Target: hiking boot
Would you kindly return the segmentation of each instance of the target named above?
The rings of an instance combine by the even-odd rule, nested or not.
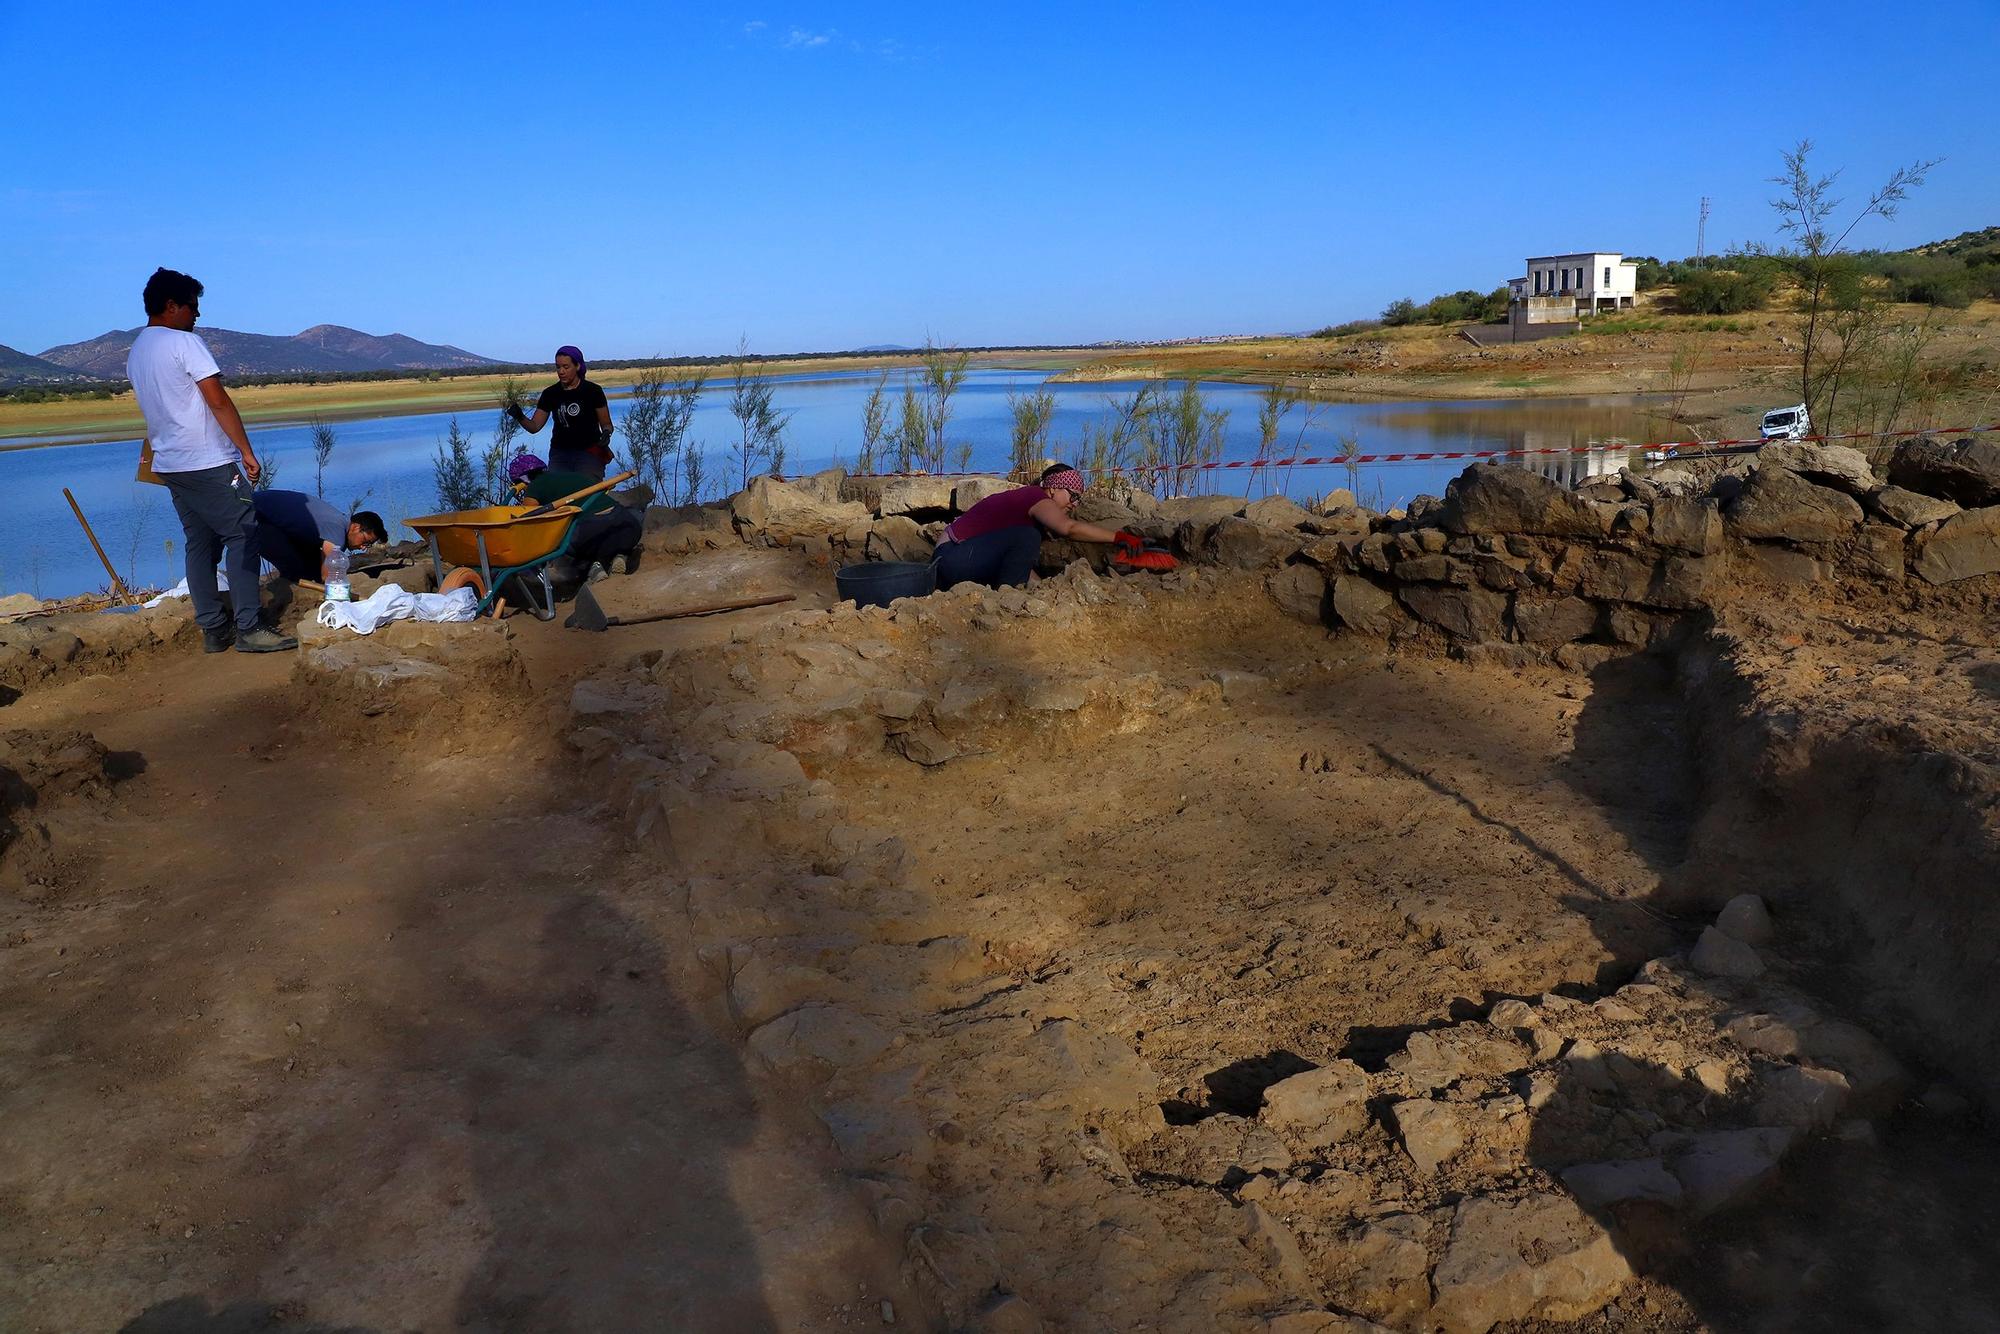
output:
[[[235,647],[237,652],[260,653],[292,650],[297,648],[299,642],[293,637],[280,635],[260,625],[257,629],[239,634],[236,639]]]
[[[203,628],[202,632],[204,652],[212,654],[226,651],[232,646],[235,637],[233,628],[226,625],[218,629]]]
[[[593,584],[607,578],[609,573],[601,563],[592,562],[585,582]]]
[[[638,572],[641,554],[635,550],[630,552],[617,554],[613,557],[608,567],[611,574],[622,576]]]

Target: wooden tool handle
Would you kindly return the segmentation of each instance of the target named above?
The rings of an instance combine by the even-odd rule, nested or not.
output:
[[[685,608],[624,618],[614,617],[609,619],[609,625],[626,626],[776,604],[794,600],[796,595],[787,593]]]
[[[588,496],[609,490],[624,481],[636,476],[635,471],[626,471],[566,496],[544,503],[524,517],[546,513],[560,506],[570,504]]]

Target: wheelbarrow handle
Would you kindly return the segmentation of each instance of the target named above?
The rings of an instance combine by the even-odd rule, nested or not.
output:
[[[591,495],[606,491],[635,476],[637,472],[628,470],[578,491],[552,501],[546,502],[518,517],[525,518],[538,516],[549,512],[560,506],[569,504]]]

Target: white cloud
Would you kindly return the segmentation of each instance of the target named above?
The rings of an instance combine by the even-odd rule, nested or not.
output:
[[[743,32],[748,36],[755,36],[769,26],[764,20],[753,20],[743,25]]]
[[[827,45],[838,35],[836,29],[823,33],[816,33],[796,27],[791,27],[782,44],[788,49],[812,49]]]

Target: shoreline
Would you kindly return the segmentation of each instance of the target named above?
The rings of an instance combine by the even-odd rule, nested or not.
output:
[[[1605,320],[1574,334],[1531,343],[1478,345],[1461,338],[1458,328],[1425,326],[1374,329],[1332,337],[1280,337],[1098,349],[1038,349],[972,354],[972,366],[1040,371],[1055,383],[1082,384],[1194,378],[1232,384],[1287,383],[1312,400],[1357,402],[1496,401],[1611,397],[1642,400],[1671,394],[1681,399],[1678,420],[1717,436],[1742,435],[1769,406],[1796,401],[1795,317],[1784,311],[1755,312],[1726,321],[1647,312],[1634,319]],[[493,409],[497,389],[511,374],[535,386],[541,377],[499,372],[455,378],[248,386],[231,391],[252,429],[302,424],[316,416],[335,421]],[[1960,413],[1984,414],[2000,396],[2000,362],[1993,354],[2000,303],[1979,302],[1946,315],[1911,306],[1908,318],[1938,320],[1930,357],[1939,367],[1954,367],[1954,383],[1927,406],[1939,419]],[[115,400],[0,405],[0,452],[137,439],[143,426],[128,395]],[[915,369],[911,353],[760,362],[766,374],[801,378]],[[618,397],[644,370],[605,370],[595,381]],[[725,360],[705,366],[712,380],[729,365]]]

